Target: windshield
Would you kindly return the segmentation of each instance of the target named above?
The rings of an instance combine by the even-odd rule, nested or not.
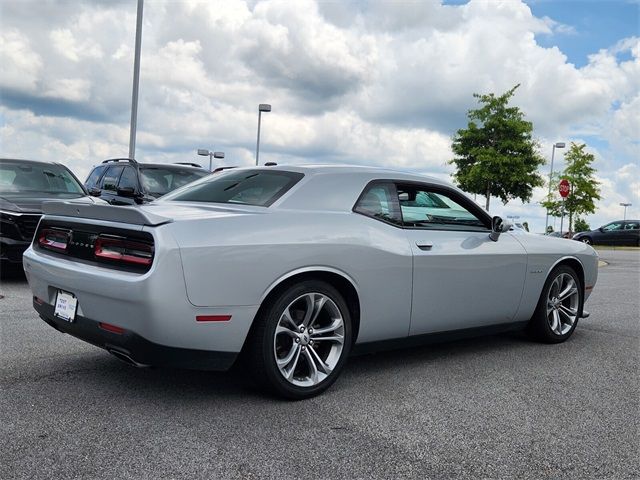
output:
[[[222,203],[262,206],[268,207],[300,180],[304,175],[299,173],[277,170],[272,171],[262,170],[232,170],[211,176],[207,180],[168,195],[165,200],[180,201]]]
[[[22,193],[33,192],[58,194],[69,193],[73,194],[84,195],[84,191],[82,187],[68,170],[60,165],[10,161],[2,160],[0,163],[0,193]]]
[[[205,169],[199,170],[192,168],[176,168],[154,167],[140,167],[142,185],[146,191],[155,196],[161,196],[167,193],[203,177],[211,173]]]

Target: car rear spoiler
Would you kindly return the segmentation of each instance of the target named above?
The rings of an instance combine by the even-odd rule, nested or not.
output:
[[[129,224],[155,226],[166,223],[173,222],[172,218],[143,211],[136,207],[91,204],[69,201],[47,201],[42,204],[42,210],[45,215],[65,216],[68,217],[92,219]]]

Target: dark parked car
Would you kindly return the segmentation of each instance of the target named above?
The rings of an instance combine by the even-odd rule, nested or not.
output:
[[[94,167],[85,182],[85,186],[91,195],[102,199],[113,205],[130,205],[147,203],[177,188],[210,174],[209,171],[200,167],[182,164],[160,164],[140,163],[132,159],[119,159],[106,160]]]
[[[572,239],[580,241],[588,244],[599,245],[639,246],[640,246],[640,220],[618,220],[605,225],[595,230],[577,233]]]
[[[44,201],[77,199],[94,203],[98,201],[87,196],[86,191],[80,182],[67,167],[60,164],[37,161],[13,159],[0,159],[0,258],[2,262],[18,263],[22,262],[22,254],[31,242],[42,213],[42,205]]]

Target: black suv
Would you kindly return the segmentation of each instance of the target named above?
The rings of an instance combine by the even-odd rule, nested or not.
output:
[[[47,201],[70,200],[92,203],[101,202],[95,199],[90,198],[80,182],[67,167],[57,163],[17,159],[0,159],[0,263],[20,263],[24,251],[31,242],[42,213],[42,204]]]
[[[117,158],[106,160],[94,167],[84,183],[90,195],[98,197],[114,205],[131,205],[149,202],[177,188],[210,174],[209,171],[200,167],[182,164],[160,164],[140,163],[132,159]]]

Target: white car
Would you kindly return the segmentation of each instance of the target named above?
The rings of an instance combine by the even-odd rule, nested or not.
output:
[[[544,342],[563,342],[573,333],[597,278],[597,255],[589,245],[539,236],[511,234],[508,222],[488,215],[461,191],[437,179],[375,168],[339,166],[274,166],[235,169],[205,178],[177,190],[148,205],[136,207],[84,206],[65,203],[47,204],[33,244],[24,255],[24,266],[38,313],[49,325],[107,350],[134,365],[168,365],[189,368],[228,369],[242,352],[256,378],[284,397],[302,398],[320,393],[336,380],[351,350],[377,349],[450,336],[460,336],[525,328]]]

